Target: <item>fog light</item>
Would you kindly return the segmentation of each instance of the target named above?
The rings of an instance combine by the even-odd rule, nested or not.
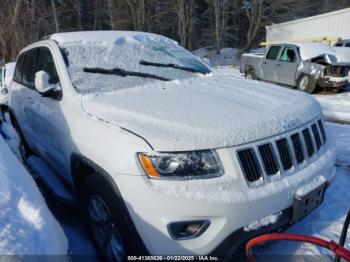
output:
[[[171,237],[175,240],[186,240],[196,238],[203,234],[209,226],[211,221],[207,220],[201,220],[199,221],[188,221],[174,222],[169,224],[168,226],[168,230]]]

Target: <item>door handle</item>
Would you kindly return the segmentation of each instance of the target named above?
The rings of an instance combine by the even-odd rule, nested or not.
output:
[[[280,64],[276,64],[276,66],[280,67],[282,65]]]

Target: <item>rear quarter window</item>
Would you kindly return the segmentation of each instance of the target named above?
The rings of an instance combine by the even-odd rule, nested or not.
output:
[[[272,60],[276,60],[278,55],[281,48],[280,46],[272,46],[269,50],[266,56],[266,59]]]

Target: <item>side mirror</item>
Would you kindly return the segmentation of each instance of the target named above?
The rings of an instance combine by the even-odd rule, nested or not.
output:
[[[43,71],[38,71],[35,75],[35,87],[38,92],[44,97],[50,97],[56,99],[60,99],[61,93],[60,86],[57,84],[50,84],[49,81],[49,76],[47,72]]]

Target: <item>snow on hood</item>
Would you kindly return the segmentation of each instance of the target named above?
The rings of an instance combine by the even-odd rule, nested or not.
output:
[[[327,55],[329,62],[336,62],[336,53],[334,49],[330,46],[322,43],[314,43],[307,42],[305,43],[300,43],[296,44],[299,48],[300,56],[302,60],[307,60],[323,55]]]
[[[177,151],[205,149],[232,146],[275,135],[301,125],[321,114],[321,110],[317,101],[306,94],[259,82],[241,79],[231,75],[213,73],[209,75],[180,81],[162,82],[111,92],[83,96],[82,101],[83,108],[87,113],[131,131],[141,136],[148,141],[156,151]]]

